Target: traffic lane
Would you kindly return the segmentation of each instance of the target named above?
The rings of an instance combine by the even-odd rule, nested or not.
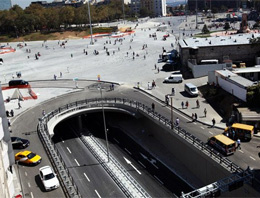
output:
[[[165,197],[172,196],[173,193],[179,196],[181,195],[181,191],[188,192],[192,190],[187,184],[180,179],[172,172],[153,156],[145,150],[131,138],[122,131],[113,130],[113,127],[110,127],[109,133],[108,137],[113,146],[112,147],[123,153],[116,153],[114,154],[121,163],[126,165],[130,169],[131,173],[140,183],[143,186],[148,190],[148,193],[151,192],[150,195],[154,197]]]
[[[64,160],[67,167],[75,182],[79,189],[80,193],[84,196],[86,195],[92,197],[100,196],[102,197],[106,196],[117,197],[122,197],[126,196],[123,193],[114,182],[95,158],[92,154],[82,142],[79,138],[74,138],[72,139],[68,139],[58,143],[56,143],[58,149],[61,155]]]
[[[29,194],[32,197],[38,197],[42,196],[49,197],[59,197],[63,194],[65,196],[62,190],[62,188],[59,188],[53,191],[45,192],[45,191],[39,176],[39,168],[44,166],[46,165],[50,165],[51,167],[51,163],[42,145],[38,135],[36,131],[37,130],[36,125],[37,127],[37,124],[33,124],[34,122],[32,118],[27,116],[26,112],[25,115],[22,114],[19,119],[26,120],[26,124],[19,124],[17,125],[18,122],[14,122],[12,126],[13,131],[11,135],[16,136],[30,140],[30,144],[27,148],[19,150],[14,150],[15,154],[23,150],[28,150],[34,152],[42,157],[42,159],[41,163],[35,166],[30,166],[18,165],[20,178],[20,182],[22,183],[22,190],[25,196]]]

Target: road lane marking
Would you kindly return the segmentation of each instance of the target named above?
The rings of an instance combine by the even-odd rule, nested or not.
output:
[[[139,165],[140,163],[142,167],[143,166],[145,168],[147,167],[142,163],[139,161],[138,160]]]
[[[205,128],[201,126],[200,128],[204,130]]]
[[[99,198],[101,198],[101,197],[96,189],[95,192]]]
[[[154,178],[158,181],[163,185],[164,184],[158,177],[154,175]]]
[[[28,186],[31,187],[30,183],[28,181]]]
[[[119,141],[117,139],[113,138],[115,142],[117,142],[119,145]]]
[[[71,154],[71,152],[69,148],[67,147],[68,152]]]
[[[132,167],[137,173],[141,175],[141,172],[133,165],[131,161],[124,157],[123,158],[125,159],[126,163],[130,165],[131,167],[132,165]]]
[[[133,154],[128,150],[125,148],[124,148],[131,156]]]
[[[213,135],[213,134],[210,130],[209,133]]]
[[[250,157],[251,159],[255,161],[256,159],[251,156]]]
[[[86,174],[85,172],[84,175],[89,182],[90,182],[90,181],[87,175]]]
[[[34,198],[34,196],[32,192],[30,192],[31,196],[31,198]]]
[[[25,172],[25,176],[27,176],[27,172]]]
[[[76,159],[74,159],[78,166],[80,166],[80,165]]]
[[[192,123],[195,125],[197,125],[197,123],[195,122]]]
[[[239,152],[244,153],[242,150],[239,150]]]

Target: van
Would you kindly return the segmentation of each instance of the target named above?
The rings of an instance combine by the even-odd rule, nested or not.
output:
[[[182,74],[174,74],[170,76],[166,78],[165,78],[164,82],[167,83],[175,83],[176,82],[181,83],[183,80]]]
[[[29,85],[29,82],[22,80],[13,80],[9,81],[9,86],[13,86],[22,85]]]
[[[209,138],[207,143],[211,146],[215,148],[221,152],[226,155],[230,155],[234,153],[236,150],[236,142],[226,136],[222,134],[221,134],[214,136],[210,138]]]
[[[198,96],[198,90],[196,86],[191,83],[187,83],[184,85],[184,89],[189,95],[194,96]]]

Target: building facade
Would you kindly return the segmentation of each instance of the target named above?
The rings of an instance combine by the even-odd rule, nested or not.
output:
[[[0,10],[8,10],[12,7],[11,0],[1,0],[0,5]]]
[[[166,16],[166,0],[131,0],[131,8],[133,13],[138,14],[140,13],[140,9],[143,8],[145,8],[150,12],[156,17],[161,16]]]
[[[2,92],[1,85],[0,88],[0,197],[3,198],[8,198],[13,197],[15,192],[13,180],[13,171],[14,171],[12,167],[15,163],[14,156],[14,150],[13,152],[11,141],[9,129],[8,122],[6,115],[4,102]]]

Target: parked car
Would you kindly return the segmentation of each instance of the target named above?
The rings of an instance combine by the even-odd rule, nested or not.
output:
[[[56,175],[53,170],[50,166],[44,166],[39,169],[39,174],[46,191],[48,191],[58,188],[60,185],[59,181]]]
[[[11,141],[12,143],[13,149],[22,149],[28,147],[30,143],[29,140],[20,138],[18,137],[11,137]]]
[[[15,156],[15,161],[16,161],[23,164],[32,165],[36,165],[40,164],[40,163],[42,159],[40,156],[35,153],[34,153],[30,151],[26,150],[24,151],[18,152]]]

